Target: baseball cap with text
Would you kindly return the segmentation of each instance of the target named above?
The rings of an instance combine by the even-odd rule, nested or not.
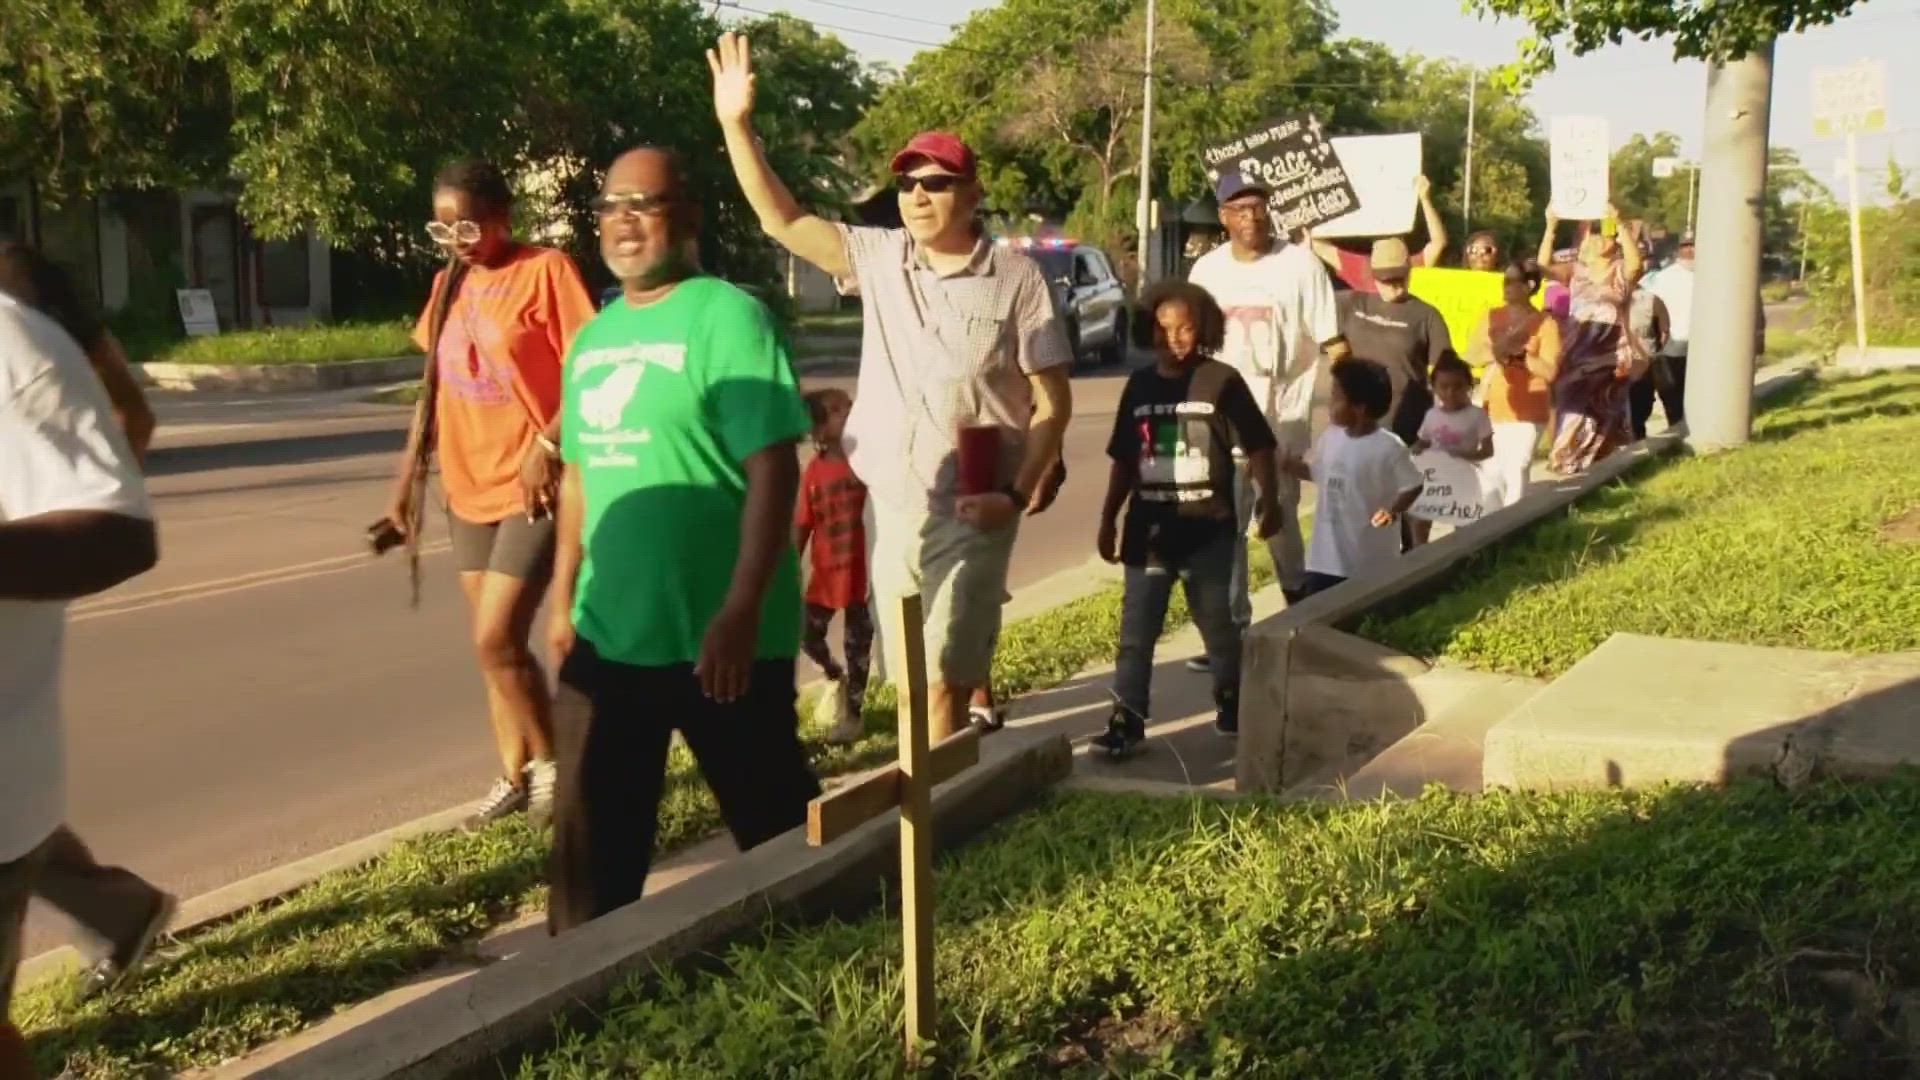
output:
[[[928,131],[915,135],[891,160],[891,171],[896,174],[904,173],[916,159],[923,159],[957,175],[970,178],[976,175],[976,158],[970,147],[955,134],[938,131]]]

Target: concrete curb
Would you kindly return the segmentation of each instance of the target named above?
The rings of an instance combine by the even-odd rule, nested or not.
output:
[[[319,363],[299,363],[264,365],[219,365],[158,362],[131,365],[139,382],[147,386],[169,390],[283,391],[337,389],[396,382],[420,376],[424,358],[415,356]]]
[[[897,874],[897,810],[820,849],[808,848],[798,829],[566,935],[545,941],[333,1038],[272,1064],[236,1063],[214,1072],[222,1080],[393,1080],[500,1074],[500,1060],[551,1039],[557,1018],[584,1014],[628,978],[708,954],[770,917],[799,920],[871,908],[875,885]],[[984,745],[982,762],[935,790],[934,813],[941,848],[951,846],[1032,801],[1071,772],[1070,742],[1064,735],[1021,736],[1011,731]]]
[[[1255,624],[1246,635],[1242,687],[1255,687],[1267,698],[1277,697],[1276,708],[1247,710],[1247,716],[1264,718],[1261,722],[1243,723],[1236,765],[1236,786],[1243,791],[1281,792],[1287,786],[1281,774],[1286,728],[1284,701],[1294,639],[1302,628],[1315,626],[1349,628],[1379,609],[1442,586],[1461,564],[1558,513],[1650,460],[1671,453],[1683,445],[1687,433],[1682,425],[1617,451],[1578,476],[1539,485],[1516,505],[1456,530],[1401,557],[1389,573],[1373,579],[1347,581]],[[1783,365],[1757,373],[1753,397],[1763,401],[1813,377],[1810,367]]]

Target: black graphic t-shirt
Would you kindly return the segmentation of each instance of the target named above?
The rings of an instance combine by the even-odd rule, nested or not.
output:
[[[1152,366],[1135,371],[1123,390],[1108,448],[1110,458],[1133,469],[1134,476],[1121,543],[1121,558],[1126,565],[1178,565],[1194,548],[1236,531],[1234,446],[1248,454],[1276,447],[1276,440],[1244,380],[1230,365],[1203,359],[1171,379]]]

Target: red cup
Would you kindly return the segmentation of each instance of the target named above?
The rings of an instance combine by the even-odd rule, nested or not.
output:
[[[961,495],[980,495],[997,490],[1000,461],[1001,435],[999,428],[992,425],[962,426],[958,433],[958,481]]]

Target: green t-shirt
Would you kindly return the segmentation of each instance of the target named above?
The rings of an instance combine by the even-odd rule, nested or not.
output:
[[[696,661],[704,634],[729,589],[738,552],[746,486],[742,461],[757,450],[807,434],[811,424],[784,346],[765,308],[751,296],[719,278],[701,276],[683,282],[663,299],[641,308],[617,299],[577,333],[565,364],[563,458],[580,474],[584,495],[583,562],[576,588],[573,619],[577,632],[608,660],[648,667]],[[787,658],[797,653],[801,615],[798,562],[790,545],[780,558],[762,606],[756,657]]]

